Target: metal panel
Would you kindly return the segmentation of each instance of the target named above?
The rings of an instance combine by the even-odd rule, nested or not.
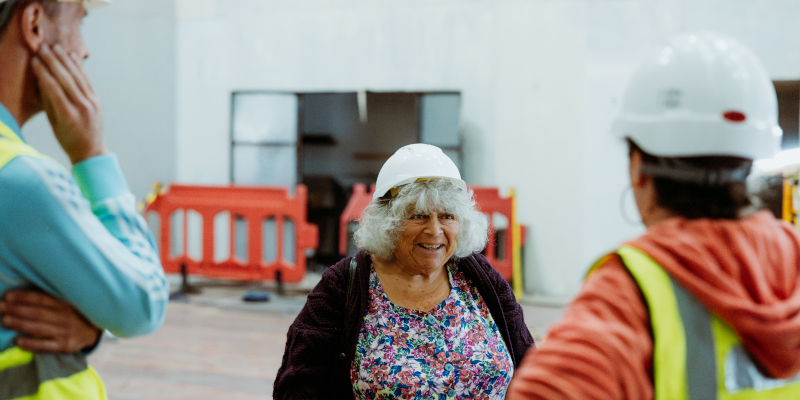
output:
[[[266,93],[236,93],[233,98],[233,121],[232,125],[234,142],[241,142],[267,144],[296,144],[297,140],[298,112],[298,99],[296,94]]]
[[[293,188],[297,182],[297,151],[295,146],[266,146],[244,145],[235,145],[233,153],[233,179],[236,184],[253,185],[278,185]]]
[[[460,94],[423,94],[420,100],[420,117],[421,123],[420,128],[421,142],[442,147],[460,147],[459,125],[460,105]]]

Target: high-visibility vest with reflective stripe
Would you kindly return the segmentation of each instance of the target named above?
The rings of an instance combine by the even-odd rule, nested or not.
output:
[[[66,354],[32,353],[16,347],[0,352],[0,400],[107,400],[104,385],[94,369],[87,365],[85,356],[81,354]]]
[[[94,369],[87,365],[85,354],[65,354],[32,353],[15,347],[0,352],[0,400],[107,400],[106,393],[104,385]],[[23,155],[39,158],[48,158],[25,143],[7,126],[0,121],[0,169],[17,157]]]
[[[693,296],[667,274],[655,261],[642,251],[631,246],[622,246],[616,252],[636,282],[646,301],[649,311],[654,343],[653,358],[653,372],[655,400],[685,400],[710,399],[733,400],[780,399],[800,399],[800,375],[791,379],[772,379],[762,375],[733,329],[718,317],[709,311]],[[602,258],[593,269],[604,263]]]

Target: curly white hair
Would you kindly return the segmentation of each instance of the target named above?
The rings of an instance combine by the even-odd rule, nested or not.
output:
[[[385,197],[372,201],[364,211],[354,235],[355,242],[359,248],[386,260],[393,261],[398,240],[409,215],[419,213],[428,214],[432,212],[441,212],[453,214],[460,224],[456,249],[453,256],[454,259],[463,258],[484,248],[488,239],[488,218],[477,208],[472,190],[466,191],[445,180],[427,180],[413,183],[403,186],[394,198]]]

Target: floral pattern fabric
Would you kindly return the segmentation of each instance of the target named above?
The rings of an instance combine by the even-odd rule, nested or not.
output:
[[[503,399],[513,373],[513,363],[505,343],[485,303],[478,292],[454,265],[447,265],[451,289],[449,297],[427,313],[393,305],[385,294],[375,271],[371,268],[369,289],[370,303],[359,336],[355,358],[351,367],[351,380],[357,399]]]

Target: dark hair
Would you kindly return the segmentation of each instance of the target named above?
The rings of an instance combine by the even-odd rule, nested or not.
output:
[[[0,3],[0,37],[4,36],[9,23],[16,13],[19,10],[32,3],[37,3],[41,4],[46,14],[50,17],[55,17],[60,9],[61,4],[56,0],[23,0],[15,1],[12,0]]]
[[[657,204],[677,214],[689,219],[709,218],[714,219],[737,219],[743,209],[751,205],[744,180],[714,184],[681,181],[673,179],[650,174],[654,181]],[[626,138],[629,148],[629,156],[636,152],[641,153],[643,165],[660,165],[681,164],[703,172],[710,173],[721,171],[729,171],[745,169],[748,174],[753,160],[738,157],[726,156],[670,157],[658,157],[644,151],[631,140]]]

